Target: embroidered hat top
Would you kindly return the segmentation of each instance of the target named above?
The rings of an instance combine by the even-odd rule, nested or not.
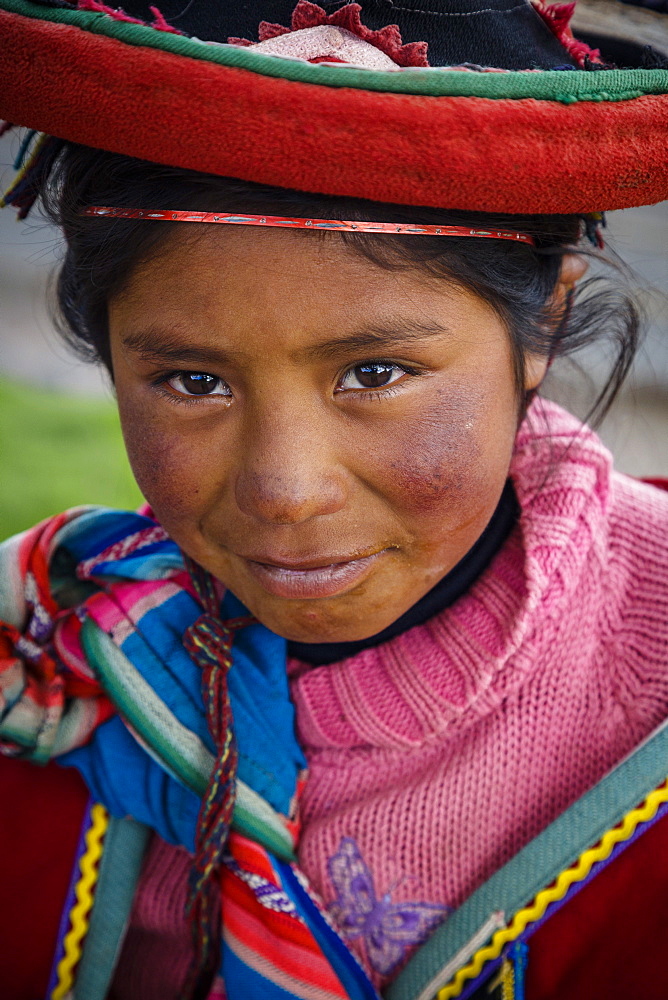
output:
[[[635,67],[611,67],[602,54],[574,37],[569,26],[574,4],[549,5],[543,0],[366,0],[359,3],[274,0],[240,3],[205,0],[160,0],[160,8],[134,0],[115,10],[96,0],[0,0],[0,116],[12,122],[86,145],[178,167],[311,192],[449,209],[515,213],[590,212],[655,202],[668,196],[668,61],[656,55]]]

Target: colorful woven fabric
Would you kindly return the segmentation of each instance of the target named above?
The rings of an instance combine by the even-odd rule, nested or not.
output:
[[[285,670],[285,643],[249,618],[233,596],[226,594],[221,608],[219,587],[195,568],[187,572],[180,552],[150,516],[81,507],[50,520],[0,546],[0,574],[6,586],[2,594],[3,646],[0,664],[0,747],[5,754],[40,761],[54,755],[81,771],[94,797],[117,816],[131,815],[196,853],[190,908],[196,920],[200,948],[189,986],[189,995],[206,997],[218,970],[229,1000],[289,995],[298,998],[371,998],[377,996],[363,971],[331,928],[293,862],[304,761],[296,741]],[[218,913],[221,882],[225,900],[220,965],[214,964],[221,942]],[[230,655],[235,628],[242,626],[239,636]],[[238,832],[227,839],[231,821]]]

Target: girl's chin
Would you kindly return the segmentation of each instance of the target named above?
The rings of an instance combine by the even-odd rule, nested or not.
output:
[[[317,600],[275,600],[245,601],[259,621],[276,634],[288,640],[303,643],[329,643],[352,642],[366,639],[377,634],[386,628],[402,614],[404,609],[393,610],[388,604],[379,612],[377,601],[369,602],[367,595],[347,594],[337,598]]]

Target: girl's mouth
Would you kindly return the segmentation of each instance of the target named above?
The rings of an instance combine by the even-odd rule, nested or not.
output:
[[[366,575],[386,549],[367,556],[305,568],[244,559],[246,566],[251,574],[267,592],[277,597],[297,599],[315,599],[335,596],[352,588]]]

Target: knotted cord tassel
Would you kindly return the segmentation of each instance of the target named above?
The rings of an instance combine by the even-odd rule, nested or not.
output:
[[[186,631],[183,642],[187,651],[202,670],[202,693],[209,729],[217,748],[217,756],[199,812],[196,834],[196,854],[189,881],[189,895],[186,909],[193,933],[195,952],[183,996],[189,1000],[205,1000],[219,965],[221,924],[221,903],[218,874],[233,814],[238,756],[226,675],[232,664],[232,646],[236,630],[254,622],[254,617],[248,616],[221,621],[218,611],[220,598],[215,580],[199,566],[185,557],[197,596],[205,611]]]

